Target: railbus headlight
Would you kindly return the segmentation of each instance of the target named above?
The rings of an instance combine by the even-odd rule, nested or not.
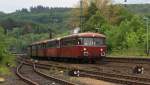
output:
[[[88,56],[89,54],[87,50],[87,48],[83,48],[83,56]]]
[[[85,51],[88,49],[84,48],[82,49]]]
[[[100,51],[102,52],[103,50],[101,47]]]

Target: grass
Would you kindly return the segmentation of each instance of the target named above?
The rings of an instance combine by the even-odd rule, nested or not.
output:
[[[11,73],[8,67],[4,66],[5,65],[0,65],[0,75],[10,75]]]
[[[126,58],[130,57],[135,58],[133,57],[138,58],[150,58],[150,53],[148,57],[146,54],[147,53],[143,51],[145,50],[137,50],[129,49],[127,50],[114,50],[109,54],[108,55],[108,56],[115,57],[128,57]]]
[[[15,56],[6,56],[8,57],[3,57],[0,62],[0,75],[10,75],[11,74],[10,69],[11,67],[15,67],[16,65],[16,63]]]

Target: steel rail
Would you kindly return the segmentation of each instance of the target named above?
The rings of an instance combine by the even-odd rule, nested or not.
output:
[[[148,58],[124,58],[110,57],[106,57],[104,60],[104,62],[113,62],[126,63],[131,63],[144,64],[150,64],[150,59]]]
[[[102,80],[105,80],[117,83],[125,84],[129,84],[134,85],[132,84],[137,85],[150,85],[150,79],[148,78],[136,77],[138,76],[125,75],[112,73],[98,72],[94,71],[90,71],[83,69],[79,69],[77,70],[81,70],[80,71],[81,76],[94,78]],[[71,69],[69,70],[74,69],[78,69],[74,67],[66,66],[55,65],[51,64],[43,64],[42,62],[42,64],[38,62],[38,63],[36,64],[44,67],[48,67],[46,68],[50,67],[54,67],[66,69]]]
[[[126,75],[111,73],[99,72],[93,71],[89,71],[84,69],[77,69],[79,70],[80,70],[82,76],[86,76],[85,75],[88,77],[92,77],[93,78],[91,75],[95,76],[97,80],[97,78],[98,78],[102,80],[105,79],[103,80],[108,79],[109,79],[113,81],[116,81],[114,80],[117,79],[116,82],[117,81],[119,81],[115,83],[118,83],[129,84],[144,85],[150,85],[150,79],[148,78],[138,77],[136,76]],[[40,65],[47,66],[47,67],[51,66],[59,68],[61,68],[66,69],[64,68],[69,69],[76,69],[78,68],[73,67],[69,67],[57,65],[46,64],[42,64],[38,63]],[[118,79],[116,78],[120,78]]]
[[[63,85],[76,85],[76,84],[69,82],[65,80],[59,79],[52,76],[46,75],[48,74],[43,73],[38,70],[37,69],[35,64],[34,62],[33,67],[34,71],[38,74],[45,77],[46,78],[47,78],[54,81]]]
[[[20,69],[21,69],[24,63],[22,63],[17,67],[16,74],[17,76],[25,82],[31,85],[40,85],[38,83],[31,80],[25,77],[20,73]]]
[[[84,77],[88,77],[97,79],[111,82],[123,84],[132,85],[150,85],[150,83],[144,82],[139,81],[135,80],[126,79],[113,77],[101,75],[91,74],[82,72],[81,71],[80,76]]]

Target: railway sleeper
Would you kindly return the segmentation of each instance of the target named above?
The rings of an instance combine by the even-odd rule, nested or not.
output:
[[[77,85],[75,84],[61,79],[55,78],[51,76],[48,76],[48,75],[37,70],[36,66],[35,65],[34,63],[33,66],[34,71],[40,75],[45,77],[58,83],[61,83],[63,85]]]
[[[133,82],[133,80],[120,78],[112,77],[101,75],[88,74],[83,72],[80,72],[80,76],[85,77],[95,78],[95,79],[107,81],[117,83],[131,85],[150,85],[150,82],[143,82],[134,80]]]

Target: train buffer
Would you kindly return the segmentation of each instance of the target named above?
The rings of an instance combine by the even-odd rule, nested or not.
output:
[[[79,77],[80,75],[80,71],[78,69],[74,69],[68,72],[70,73],[67,73],[71,76]]]

